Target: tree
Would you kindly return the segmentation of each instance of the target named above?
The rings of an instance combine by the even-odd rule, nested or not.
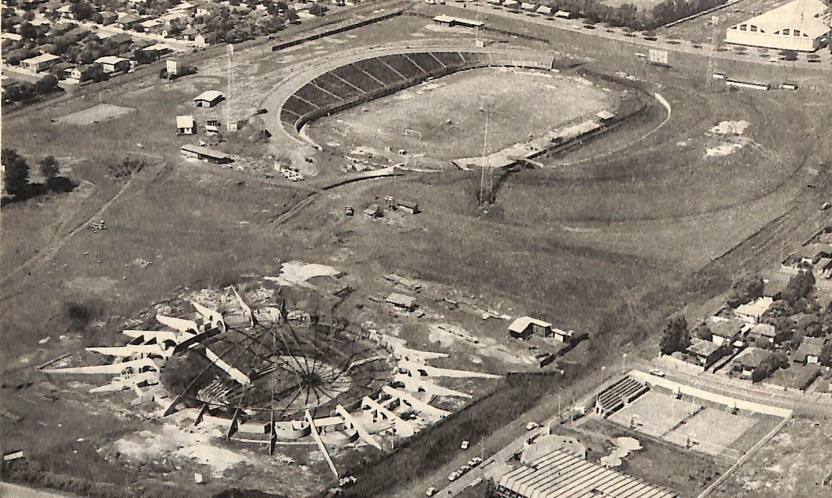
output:
[[[325,11],[325,7],[320,4],[316,4],[318,3],[312,5],[309,9],[309,13],[318,17],[323,16]]]
[[[81,0],[71,4],[71,9],[73,13],[74,18],[79,21],[90,20],[96,13],[94,8],[91,4],[84,0]]]
[[[688,329],[688,325],[684,316],[679,316],[670,318],[664,329],[662,338],[660,342],[661,353],[667,355],[671,354],[678,351],[685,351],[690,345],[690,333]]]
[[[819,356],[819,360],[820,364],[827,367],[832,366],[832,342],[828,342],[823,345]]]
[[[47,183],[52,180],[58,175],[59,171],[59,164],[57,160],[52,155],[48,155],[42,159],[39,163],[39,169],[40,173],[47,181]]]
[[[35,85],[35,90],[38,95],[42,95],[50,93],[54,91],[58,88],[58,78],[53,74],[48,74],[39,80]]]
[[[764,281],[760,275],[750,275],[741,278],[733,284],[732,290],[728,300],[728,304],[733,307],[745,304],[763,296],[764,288]]]
[[[7,148],[2,148],[2,162],[5,167],[4,175],[3,179],[6,192],[10,195],[15,197],[19,200],[24,197],[28,193],[29,181],[29,166],[23,157],[17,154],[16,150]]]
[[[712,341],[713,337],[713,334],[709,327],[703,322],[694,328],[693,335],[698,338],[707,341]]]
[[[815,279],[813,273],[810,271],[803,270],[791,277],[783,294],[783,299],[794,305],[796,303],[801,299],[806,297],[812,290],[815,284]]]

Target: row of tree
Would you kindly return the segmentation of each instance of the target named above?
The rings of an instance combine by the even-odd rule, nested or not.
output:
[[[26,104],[32,103],[38,101],[41,97],[55,92],[62,91],[58,84],[58,78],[51,74],[47,74],[34,84],[26,81],[21,81],[6,87],[3,94],[3,105],[13,104],[20,102]]]
[[[723,4],[727,0],[664,0],[650,9],[640,9],[632,3],[625,3],[616,7],[609,6],[602,0],[556,0],[547,5],[556,10],[566,10],[587,19],[591,23],[601,22],[618,27],[629,27],[636,30],[646,30],[655,29],[666,24]]]
[[[4,188],[9,197],[4,198],[4,202],[20,202],[36,196],[51,192],[68,192],[75,188],[76,184],[67,178],[59,175],[60,171],[59,162],[51,155],[43,157],[38,164],[39,173],[44,179],[45,183],[30,183],[30,168],[25,158],[19,154],[15,149],[3,148],[0,159],[5,167],[3,178]]]

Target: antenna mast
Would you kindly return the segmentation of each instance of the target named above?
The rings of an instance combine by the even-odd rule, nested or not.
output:
[[[480,195],[480,203],[483,204],[485,203],[484,193],[485,175],[486,168],[488,167],[490,188],[493,188],[492,170],[486,163],[487,144],[488,134],[488,129],[490,117],[490,108],[486,115],[486,120],[484,130],[482,157],[483,162],[481,178]],[[490,192],[489,199],[492,195]]]
[[[712,28],[711,49],[708,56],[708,65],[707,84],[708,88],[713,89],[714,85],[713,77],[715,70],[715,66],[714,53],[717,49],[718,41],[718,25],[720,20],[719,16],[711,16]]]

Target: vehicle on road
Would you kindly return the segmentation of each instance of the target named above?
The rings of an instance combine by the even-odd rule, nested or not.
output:
[[[659,377],[665,377],[665,373],[663,371],[656,369],[650,369],[649,372],[651,375]]]
[[[526,429],[527,431],[531,431],[537,429],[539,426],[540,425],[535,422],[528,422],[526,425]]]
[[[829,202],[826,202],[821,205],[820,209],[825,211],[826,210],[830,209],[832,206]]]
[[[453,472],[448,476],[448,480],[452,482],[456,480],[460,477],[460,475],[457,471]]]
[[[437,490],[437,489],[433,487],[429,487],[426,492],[426,496],[430,497],[436,495],[438,491]]]
[[[469,447],[469,441],[465,440],[463,441],[462,442],[460,448],[463,450],[467,450]]]

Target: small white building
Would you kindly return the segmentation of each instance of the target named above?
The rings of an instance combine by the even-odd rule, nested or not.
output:
[[[820,0],[796,0],[730,27],[727,31],[725,42],[733,44],[781,50],[812,52],[819,49],[830,33],[829,18],[829,10],[826,4]]]
[[[197,107],[213,107],[219,104],[224,98],[223,94],[221,92],[213,90],[209,90],[202,93],[194,98],[194,102]]]
[[[176,123],[177,135],[195,135],[195,121],[193,116],[177,116]]]
[[[408,311],[412,311],[416,308],[415,299],[413,297],[397,293],[392,293],[386,298],[386,302],[398,308],[403,309]]]
[[[773,299],[770,297],[763,297],[746,304],[744,304],[736,308],[735,313],[738,317],[750,323],[758,323],[763,314],[766,312],[773,303]]]

